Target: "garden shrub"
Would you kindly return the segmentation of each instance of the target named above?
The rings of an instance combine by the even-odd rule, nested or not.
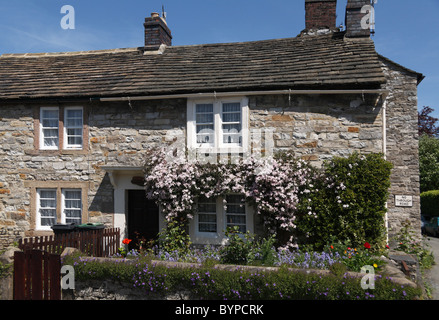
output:
[[[270,266],[274,265],[277,260],[277,253],[274,245],[276,241],[275,234],[267,238],[256,239],[256,235],[247,232],[243,234],[239,232],[239,227],[228,227],[225,234],[228,239],[228,243],[225,245],[220,247],[218,251],[221,263],[227,264],[250,265],[259,265]]]
[[[238,231],[239,227],[228,227],[225,234],[228,239],[227,245],[221,247],[219,252],[222,263],[229,264],[247,264],[249,256],[253,242],[254,236],[248,232],[244,235]]]
[[[159,234],[158,245],[162,252],[166,252],[175,256],[176,257],[183,257],[187,255],[191,249],[190,248],[192,243],[189,235],[185,227],[186,223],[182,219],[174,218],[169,220],[166,225],[163,229]]]
[[[324,163],[322,174],[314,182],[313,188],[301,198],[302,212],[297,222],[299,234],[304,242],[314,244],[316,248],[321,248],[335,238],[341,242],[347,242],[354,246],[358,247],[367,242],[377,246],[383,247],[385,238],[385,227],[384,220],[389,187],[392,164],[384,159],[381,154],[374,154],[362,155],[355,153],[348,158],[336,157]],[[305,214],[312,211],[315,215]]]
[[[430,190],[432,191],[428,191],[421,193],[421,213],[422,215],[430,217],[439,216],[439,190]]]

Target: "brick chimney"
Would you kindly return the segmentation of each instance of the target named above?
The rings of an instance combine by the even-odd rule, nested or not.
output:
[[[346,28],[346,32],[345,36],[348,38],[363,38],[370,37],[370,28],[363,29],[361,25],[361,21],[367,13],[360,13],[363,6],[372,4],[370,0],[348,0],[346,9],[345,24]]]
[[[306,30],[313,30],[328,29],[333,30],[336,26],[336,12],[337,0],[305,0],[305,18]]]
[[[145,18],[144,29],[145,27],[145,49],[150,50],[158,50],[162,44],[168,46],[172,46],[172,37],[171,32],[167,25],[166,20],[157,13],[153,12],[150,17]]]

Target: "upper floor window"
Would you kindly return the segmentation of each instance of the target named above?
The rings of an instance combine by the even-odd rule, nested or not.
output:
[[[39,149],[44,150],[82,150],[84,146],[84,113],[82,107],[44,107],[40,108],[39,135]]]
[[[246,150],[248,142],[248,132],[249,128],[248,121],[248,98],[229,98],[214,101],[206,100],[188,100],[188,138],[187,143],[189,149],[202,149],[207,152],[225,152],[240,153]]]
[[[40,125],[41,130],[40,131],[40,149],[48,149],[52,150],[54,149],[58,149],[59,145],[59,108],[41,108]]]
[[[65,117],[64,124],[64,133],[65,141],[64,145],[66,149],[81,149],[83,144],[83,108],[66,108],[64,112]]]

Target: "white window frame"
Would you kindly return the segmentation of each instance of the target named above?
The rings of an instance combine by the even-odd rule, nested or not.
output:
[[[244,153],[248,151],[249,147],[249,114],[248,97],[226,97],[228,98],[215,99],[188,99],[187,108],[187,143],[188,149],[197,151],[203,153]],[[223,103],[240,103],[241,109],[241,144],[234,143],[230,144],[223,142],[223,135],[224,133],[222,127],[223,122],[222,107]],[[214,116],[214,143],[197,143],[196,124],[196,104],[213,104]]]
[[[203,232],[199,231],[199,220],[198,213],[195,214],[193,219],[189,222],[189,232],[192,242],[196,244],[208,244],[217,245],[224,244],[226,239],[225,232],[227,228],[227,218],[226,220],[227,213],[225,207],[226,205],[225,198],[219,197],[213,200],[216,204],[217,226],[217,232]],[[254,212],[253,208],[245,202],[243,204],[245,207],[246,230],[253,234],[254,230],[254,217],[253,219]]]
[[[66,223],[66,216],[65,211],[67,210],[71,210],[71,208],[67,208],[66,205],[66,191],[78,191],[80,192],[80,196],[78,200],[80,201],[80,209],[79,207],[80,214],[79,225],[82,221],[83,217],[83,208],[82,193],[82,189],[70,188],[64,188],[62,189],[61,190],[62,195],[61,210],[61,223]]]
[[[51,230],[51,226],[42,226],[41,221],[42,217],[40,212],[41,206],[41,192],[44,191],[51,191],[55,193],[55,207],[53,208],[46,207],[55,210],[55,220],[57,220],[57,208],[58,198],[57,189],[55,188],[38,188],[36,194],[37,195],[36,200],[37,204],[36,209],[36,230],[43,230],[41,231]]]
[[[41,206],[41,191],[51,191],[55,193],[55,207],[50,209],[55,209],[55,223],[66,223],[66,217],[65,210],[67,210],[66,205],[66,199],[65,195],[66,191],[80,191],[80,197],[79,199],[81,204],[80,213],[80,219],[79,223],[81,223],[84,218],[83,215],[83,205],[84,207],[83,198],[83,190],[80,188],[36,188],[36,216],[35,227],[37,231],[52,231],[51,226],[41,226],[41,219],[42,217],[40,212]],[[59,202],[59,195],[61,198]],[[60,217],[60,220],[57,218]]]
[[[83,148],[84,140],[84,112],[83,107],[75,106],[77,107],[68,107],[64,108],[64,113],[63,144],[63,149],[76,150],[80,150]],[[81,110],[82,115],[81,122],[81,126],[71,127],[67,126],[67,115],[69,110]],[[80,145],[78,144],[69,144],[68,141],[68,129],[80,129],[81,131],[81,139],[82,141]]]
[[[41,150],[57,150],[59,149],[60,141],[60,132],[59,119],[59,115],[60,109],[57,107],[41,107],[40,110],[40,130],[39,134],[40,138],[39,145]],[[47,111],[46,110],[54,111],[58,111],[57,127],[58,133],[58,142],[56,146],[45,146],[44,143],[44,131],[43,122],[44,120],[43,115],[43,111]]]

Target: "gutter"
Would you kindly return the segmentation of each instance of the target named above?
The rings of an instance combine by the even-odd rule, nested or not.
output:
[[[141,96],[136,96],[132,97],[128,96],[120,97],[113,97],[91,98],[90,101],[99,101],[103,102],[116,101],[131,101],[148,100],[169,99],[188,98],[186,99],[207,98],[232,97],[237,96],[275,95],[310,95],[321,94],[325,95],[334,94],[374,94],[387,95],[389,91],[381,89],[366,89],[362,90],[357,90],[277,90],[255,91],[245,91],[223,92],[210,92],[204,93],[182,94],[161,95]]]

